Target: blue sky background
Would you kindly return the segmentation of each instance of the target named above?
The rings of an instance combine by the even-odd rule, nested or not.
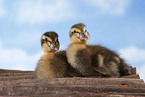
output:
[[[129,65],[137,67],[137,71],[145,81],[145,0],[0,0],[0,60],[0,69],[8,69],[31,70],[35,70],[36,65],[38,60],[43,54],[40,44],[40,38],[43,33],[47,31],[55,31],[59,34],[59,38],[61,49],[66,49],[70,42],[69,35],[70,27],[74,24],[81,22],[87,24],[87,29],[90,34],[90,40],[88,44],[100,44],[106,47],[119,53],[121,57],[122,57],[126,60]]]

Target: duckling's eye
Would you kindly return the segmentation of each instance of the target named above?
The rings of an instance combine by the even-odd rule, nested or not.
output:
[[[74,34],[77,36],[79,36],[80,32],[78,32],[75,30],[73,31],[72,31],[70,36],[72,36]]]
[[[57,44],[56,40],[55,43],[54,41],[55,45]]]
[[[72,33],[72,36],[75,32],[76,34],[76,30],[75,29]]]
[[[73,33],[72,31],[72,34],[79,33],[79,31],[78,33],[75,29]]]
[[[43,40],[47,42],[49,40],[46,38]]]

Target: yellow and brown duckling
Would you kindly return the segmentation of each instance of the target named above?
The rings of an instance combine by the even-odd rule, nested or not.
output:
[[[71,27],[70,35],[70,39],[72,43],[69,46],[67,50],[67,57],[68,61],[72,67],[79,71],[83,76],[90,76],[107,77],[118,77],[123,75],[127,75],[130,74],[130,69],[128,65],[114,52],[106,48],[99,45],[85,45],[88,43],[89,39],[89,34],[86,29],[86,26],[82,23],[78,23],[80,24],[76,24]]]
[[[44,52],[44,54],[38,62],[37,66],[35,71],[36,73],[37,78],[41,79],[52,78],[62,77],[77,76],[77,75],[69,65],[67,61],[66,54],[66,52],[64,51],[58,51],[59,49],[59,44],[58,37],[57,33],[56,33],[52,31],[51,32],[47,32],[42,35],[41,40],[41,46]],[[59,52],[56,52],[57,51]]]

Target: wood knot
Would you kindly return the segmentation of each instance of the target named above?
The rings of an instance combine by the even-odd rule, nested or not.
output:
[[[129,84],[125,83],[123,83],[120,85],[124,88],[129,88],[130,87]]]

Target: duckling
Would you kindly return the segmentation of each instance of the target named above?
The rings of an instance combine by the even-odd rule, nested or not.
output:
[[[71,43],[67,49],[66,53],[67,57],[68,63],[74,68],[83,76],[102,76],[102,74],[95,70],[92,64],[92,53],[90,49],[88,47],[87,49],[86,43],[88,42],[89,38],[89,33],[85,31],[87,29],[84,27],[87,27],[83,24],[82,23],[72,26],[70,33],[70,39],[72,43]]]
[[[77,73],[73,72],[73,69],[69,67],[66,56],[66,52],[64,51],[55,52],[59,50],[59,44],[58,37],[57,33],[56,33],[52,31],[49,32],[47,32],[42,35],[41,40],[41,45],[42,49],[44,52],[44,54],[38,62],[37,66],[35,71],[36,73],[37,78],[42,79],[49,78],[66,77],[71,76],[75,76],[75,74]]]
[[[67,49],[67,57],[68,61],[72,67],[79,71],[82,75],[87,76],[91,76],[108,77],[118,77],[122,75],[125,75],[130,74],[129,66],[126,64],[125,64],[124,60],[119,57],[116,53],[106,48],[99,45],[85,45],[88,43],[89,39],[89,34],[86,29],[86,25],[82,24],[84,23],[78,23],[80,24],[76,24],[71,27],[70,35],[70,39],[72,43],[71,43]]]

